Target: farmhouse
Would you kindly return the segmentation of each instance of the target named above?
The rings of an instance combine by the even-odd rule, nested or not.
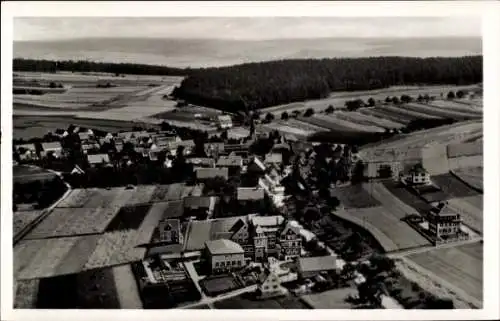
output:
[[[98,144],[94,143],[83,143],[85,144],[81,144],[81,148],[83,152],[83,153],[88,154],[90,152],[95,151],[99,151],[100,147]]]
[[[186,159],[186,163],[192,164],[197,166],[198,167],[206,167],[211,168],[215,167],[215,161],[213,158],[205,157],[196,157],[194,158],[188,158]]]
[[[42,143],[42,149],[43,149],[41,153],[42,157],[47,157],[49,153],[52,153],[54,157],[59,158],[63,156],[63,151],[60,142],[45,142],[47,143]]]
[[[170,155],[175,156],[176,156],[178,147],[183,147],[183,155],[187,155],[191,154],[195,146],[194,141],[192,140],[185,140],[183,141],[176,141],[168,142],[164,148],[165,148]]]
[[[421,164],[417,164],[411,168],[409,172],[409,174],[406,178],[406,181],[411,184],[416,185],[427,185],[431,183],[430,178],[430,174],[423,168]]]
[[[230,115],[220,115],[216,118],[218,119],[218,127],[221,129],[227,129],[232,127],[233,126],[232,121]]]
[[[228,179],[228,169],[227,167],[215,168],[209,168],[198,167],[194,168],[196,179],[201,180],[218,177],[223,177],[224,179]]]
[[[311,278],[316,276],[323,272],[337,271],[337,260],[336,256],[332,255],[326,255],[328,256],[314,257],[305,257],[297,259],[297,267],[298,273],[300,278],[305,279]]]
[[[220,239],[212,241],[207,241],[205,244],[205,249],[209,260],[212,273],[228,272],[234,270],[242,268],[245,266],[244,252],[243,248],[239,244],[227,239]]]
[[[243,158],[240,156],[236,156],[238,155],[230,154],[232,155],[224,156],[220,156],[216,164],[217,167],[227,167],[229,168],[234,167],[239,168],[243,166]]]
[[[398,178],[402,172],[408,171],[413,165],[423,162],[422,149],[420,148],[415,148],[402,151],[391,149],[381,149],[375,151],[369,155],[358,154],[365,164],[365,176],[370,177],[379,177],[383,169],[390,168],[391,173],[393,178]]]
[[[282,154],[280,153],[272,152],[274,153],[267,154],[265,157],[264,163],[267,164],[281,164],[283,160],[282,159]]]
[[[110,162],[109,155],[107,154],[93,154],[87,156],[87,159],[91,167],[95,167],[103,165],[108,165]]]

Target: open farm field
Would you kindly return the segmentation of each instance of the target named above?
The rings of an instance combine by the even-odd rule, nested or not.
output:
[[[102,207],[98,208],[56,208],[23,239],[39,239],[52,237],[73,236],[78,235],[103,233],[108,225],[119,211],[120,207]]]
[[[332,122],[341,126],[343,126],[351,128],[354,130],[364,132],[384,132],[384,128],[376,125],[360,124],[359,123],[346,120],[340,118],[335,115],[337,114],[333,114],[327,115],[321,114],[316,117],[321,118]]]
[[[449,144],[447,147],[447,156],[450,158],[467,156],[482,155],[483,155],[483,143],[479,141],[480,142],[476,141],[475,142],[461,143],[453,144]]]
[[[448,200],[448,206],[455,211],[461,215],[462,222],[476,231],[482,234],[483,232],[483,195],[475,195],[477,196],[472,196],[460,198],[453,198]]]
[[[281,120],[276,122],[282,125],[300,129],[306,131],[314,132],[317,131],[321,131],[326,130],[322,127],[318,126],[298,120],[293,118],[289,118],[288,120],[284,121]]]
[[[388,189],[386,187],[383,183],[363,183],[363,188],[369,196],[375,199],[378,203],[386,208],[390,208],[393,215],[399,219],[403,219],[404,217],[408,215],[417,213],[416,209],[411,206],[400,199]],[[388,180],[387,181],[388,184],[393,183],[392,181]],[[396,187],[396,184],[392,185]]]
[[[436,185],[450,198],[459,198],[479,195],[480,193],[466,185],[452,174],[446,173],[448,174],[437,175],[431,177],[432,182]]]
[[[479,242],[477,243],[462,245],[454,247],[438,249],[422,253],[409,255],[407,258],[420,266],[424,269],[429,271],[447,282],[452,284],[477,300],[482,302],[483,274],[483,245]]]
[[[398,139],[385,141],[379,144],[372,145],[362,150],[365,152],[373,152],[374,150],[387,149],[403,150],[412,147],[422,147],[430,143],[439,143],[444,144],[469,137],[483,131],[483,126],[482,121],[474,120],[472,121],[462,122],[421,131],[417,131]]]
[[[313,133],[318,130],[312,130],[304,129],[300,127],[296,127],[295,125],[287,125],[284,121],[282,124],[278,123],[264,124],[258,125],[256,126],[256,130],[262,132],[270,132],[274,130],[278,130],[281,133],[285,135],[289,134],[301,137],[306,137],[309,135],[313,134]],[[322,130],[326,130],[324,127]]]
[[[386,180],[382,183],[385,189],[395,196],[395,198],[391,198],[390,200],[397,203],[399,207],[403,210],[400,213],[402,219],[405,214],[416,214],[415,210],[422,215],[426,215],[430,210],[433,207],[418,196],[407,189],[406,187],[402,186],[398,183],[391,180]],[[408,213],[409,209],[415,209]],[[407,210],[404,210],[405,207]]]
[[[310,117],[299,117],[298,119],[301,121],[317,126],[324,128],[324,130],[334,130],[343,131],[356,132],[357,130],[349,126],[343,126],[329,119],[325,119],[324,117],[319,117],[322,115],[314,115]]]
[[[453,172],[459,179],[473,187],[479,190],[483,190],[483,167],[481,166],[477,166],[475,167],[465,167],[459,168],[453,171]]]
[[[458,120],[481,119],[483,115],[476,112],[464,112],[451,110],[447,110],[437,107],[430,106],[423,104],[413,103],[409,103],[402,106],[407,110],[423,113],[427,113],[432,116],[446,118],[452,118]]]
[[[336,211],[335,214],[344,219],[352,222],[356,224],[370,232],[387,252],[392,251],[430,245],[429,241],[412,228],[405,222],[400,219],[398,215],[394,215],[391,210],[379,205],[378,207],[362,208]]]
[[[389,128],[391,129],[404,127],[403,124],[391,121],[391,120],[363,114],[357,111],[350,112],[346,112],[338,111],[340,112],[335,112],[335,116],[339,119],[341,119],[362,125],[382,127],[383,128]]]
[[[399,117],[405,117],[408,119],[414,120],[419,119],[435,119],[442,118],[428,113],[418,112],[419,111],[410,110],[405,106],[407,105],[392,106],[388,105],[389,106],[384,106],[374,107],[378,110],[381,110],[386,112],[391,113]]]
[[[382,204],[375,199],[360,185],[349,185],[351,186],[342,187],[331,189],[331,195],[338,198],[342,206],[347,209],[354,208],[367,208],[372,207],[379,206]]]
[[[403,116],[400,114],[395,115],[395,114],[385,111],[381,110],[376,107],[370,107],[368,108],[363,108],[359,109],[359,113],[365,115],[387,120],[397,124],[400,124],[400,127],[403,127],[409,123],[413,118],[412,118],[408,116]]]
[[[482,115],[483,109],[482,111],[482,107],[480,107],[474,104],[470,103],[466,103],[461,100],[456,100],[452,101],[448,100],[435,100],[426,105],[437,107],[438,107],[443,110],[455,111],[460,112],[471,113],[479,115]]]
[[[42,210],[35,210],[31,211],[22,211],[14,212],[13,215],[13,235],[15,236],[31,223],[37,219],[42,214]]]
[[[406,94],[415,98],[419,95],[423,95],[427,94],[431,96],[440,96],[442,92],[444,95],[450,91],[462,90],[467,91],[477,87],[476,85],[466,86],[452,86],[400,86],[374,90],[350,92],[334,92],[327,98],[287,104],[260,109],[263,114],[270,112],[276,115],[280,114],[285,111],[290,112],[294,110],[304,110],[308,108],[312,108],[316,111],[320,111],[326,109],[330,104],[336,108],[343,108],[346,101],[356,99],[361,99],[366,101],[370,98],[382,101],[387,97],[399,96]]]

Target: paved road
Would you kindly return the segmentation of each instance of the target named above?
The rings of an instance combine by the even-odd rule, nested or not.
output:
[[[190,277],[201,296],[201,300],[194,305],[196,305],[201,304],[199,305],[206,304],[213,310],[213,306],[207,302],[208,298],[205,294],[201,288],[199,284],[200,278],[194,267],[194,263],[196,263],[196,261],[191,261],[187,262],[183,262],[183,264],[189,276]]]
[[[449,243],[436,246],[427,246],[419,248],[413,249],[403,250],[395,252],[390,252],[385,255],[391,258],[401,258],[409,255],[422,253],[436,250],[446,248],[450,248],[468,244],[476,243],[482,240],[482,238],[475,238],[467,240],[466,240]]]
[[[214,309],[213,303],[227,299],[233,297],[240,295],[244,293],[256,291],[257,289],[257,285],[253,285],[224,294],[211,298],[206,297],[200,301],[186,306],[181,307],[184,309],[189,308],[194,308],[201,305],[207,305],[212,309]]]

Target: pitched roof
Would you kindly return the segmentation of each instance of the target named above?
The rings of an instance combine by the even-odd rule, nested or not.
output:
[[[191,164],[207,166],[212,167],[215,165],[215,160],[211,158],[205,157],[198,157],[194,158],[187,158],[186,161],[187,163],[191,163]]]
[[[255,216],[251,217],[251,222],[254,226],[269,227],[278,226],[282,224],[283,224],[284,220],[285,220],[283,216],[279,215],[274,215],[276,216]]]
[[[194,169],[196,176],[196,178],[201,179],[209,178],[213,178],[218,176],[223,177],[227,179],[228,177],[228,169],[227,167],[215,168],[206,168],[198,167]]]
[[[245,224],[239,223],[240,219],[243,223],[248,222],[248,216],[238,216],[236,217],[230,217],[214,219],[210,219],[201,221],[191,221],[188,226],[185,239],[185,251],[194,251],[203,249],[206,241],[220,239],[224,238],[229,239]]]
[[[242,166],[243,162],[243,158],[241,156],[233,155],[230,155],[226,156],[220,156],[218,160],[216,165],[219,166]]]
[[[92,164],[99,164],[104,162],[105,163],[109,163],[110,159],[108,154],[94,154],[92,155],[88,155],[87,158],[89,163]]]
[[[270,153],[265,156],[265,162],[270,163],[281,163],[282,161],[282,154],[280,153]]]
[[[219,122],[223,123],[221,122],[227,123],[232,122],[232,120],[230,116],[231,115],[219,115],[217,116],[219,121]]]
[[[35,151],[36,149],[34,144],[19,144],[21,145],[16,145],[16,148],[17,150],[21,148],[28,150]]]
[[[60,142],[44,142],[46,143],[42,143],[42,146],[43,150],[47,150],[62,149]]]
[[[216,201],[217,197],[213,196],[189,196],[184,198],[183,203],[184,201],[184,207],[195,208],[205,208],[203,207],[209,208],[212,203]]]
[[[207,241],[206,240],[205,245],[208,250],[210,254],[214,255],[227,254],[243,254],[244,252],[243,248],[237,243],[230,240],[224,239],[217,239],[219,240]]]
[[[238,187],[237,192],[237,199],[240,200],[259,200],[263,199],[265,195],[264,190],[264,189],[257,187],[258,188],[250,187]]]
[[[299,259],[299,264],[301,272],[311,272],[316,271],[331,270],[336,269],[336,260],[337,260],[336,256],[330,255],[325,256],[315,257],[303,257]]]

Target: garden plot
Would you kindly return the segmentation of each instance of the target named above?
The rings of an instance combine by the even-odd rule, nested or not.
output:
[[[53,275],[64,275],[73,273],[77,273],[81,271],[88,260],[90,256],[94,251],[97,245],[101,235],[87,235],[82,237],[79,237],[77,241],[71,249],[65,256],[61,261],[54,271]]]
[[[103,233],[110,222],[119,213],[120,207],[101,207],[99,208],[56,208],[24,238],[27,239],[35,239],[66,236],[75,236],[85,234],[92,234]]]
[[[293,127],[306,131],[314,132],[318,131],[322,131],[325,129],[322,127],[318,126],[298,120],[293,118],[289,118],[288,120],[284,121],[279,121],[277,122],[284,126],[289,126]]]
[[[459,198],[453,198],[448,200],[448,206],[453,210],[460,214],[462,219],[462,222],[476,231],[483,233],[483,195],[474,196]]]
[[[293,126],[276,124],[272,123],[273,124],[263,124],[259,126],[259,130],[267,132],[277,130],[282,133],[287,134],[289,134],[306,137],[314,133],[315,131],[301,129]],[[327,128],[319,126],[324,130],[327,130]]]
[[[43,245],[35,244],[34,246],[37,250],[31,258],[28,265],[21,269],[15,267],[15,271],[19,271],[15,278],[22,279],[28,279],[48,277],[54,275],[54,271],[65,256],[78,241],[78,237],[69,237],[67,238],[59,238],[34,241],[25,241],[28,242],[39,242]],[[14,260],[14,265],[21,263]],[[16,248],[15,250],[15,258],[16,256]]]
[[[482,142],[470,142],[468,143],[449,144],[447,147],[447,154],[449,158],[451,158],[465,156],[482,155],[483,153],[483,146]]]
[[[140,226],[137,233],[137,238],[134,245],[139,246],[144,245],[150,243],[153,233],[157,227],[159,222],[163,219],[170,206],[168,202],[162,203],[156,203],[152,205],[143,221]]]
[[[380,118],[373,116],[366,115],[359,112],[336,112],[335,115],[337,118],[352,122],[353,123],[357,123],[367,125],[372,125],[385,128],[391,128],[391,129],[404,127],[403,124],[397,123],[387,119]]]
[[[428,106],[423,104],[411,103],[403,105],[405,109],[417,112],[423,113],[427,113],[434,116],[434,117],[451,118],[459,120],[478,119],[482,118],[482,115],[476,113],[470,112],[463,112],[448,110],[441,109],[437,107]]]
[[[331,189],[331,195],[338,198],[342,206],[343,206],[347,209],[352,208],[363,208],[379,206],[382,204],[375,199],[360,185],[352,185],[350,186],[342,187]]]
[[[304,301],[310,306],[316,309],[352,309],[354,305],[346,300],[349,296],[354,297],[358,296],[358,290],[354,287],[346,287],[348,288],[343,288],[325,291],[323,292],[304,295],[300,298]]]
[[[384,106],[376,107],[377,109],[389,112],[398,115],[407,116],[412,118],[413,119],[437,119],[442,117],[435,116],[431,114],[412,110],[408,108],[407,107],[406,103],[405,105],[393,106]]]
[[[407,257],[407,258],[423,268],[431,272],[437,277],[447,282],[452,284],[475,298],[479,301],[483,300],[482,290],[483,286],[483,244],[479,243],[468,244],[454,247],[444,248],[417,254],[413,254]]]
[[[14,299],[14,309],[32,309],[36,308],[36,303],[38,294],[39,284],[40,281],[37,278],[32,280],[17,280],[19,281],[14,280],[15,286],[14,285],[15,290]]]
[[[392,209],[386,209],[384,206],[359,209],[341,210],[336,212],[335,214],[364,228],[370,232],[387,252],[430,245],[429,241],[412,228],[405,222],[400,219],[399,215],[393,213]]]

